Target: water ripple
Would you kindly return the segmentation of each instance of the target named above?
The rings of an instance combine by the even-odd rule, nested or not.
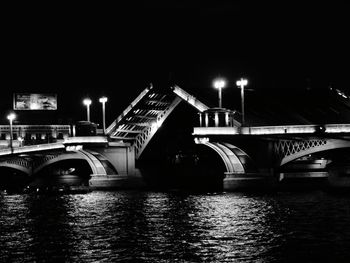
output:
[[[318,262],[347,262],[350,257],[348,249],[350,245],[350,196],[334,196],[323,192],[301,193],[281,193],[261,195],[231,193],[209,194],[197,194],[123,191],[121,192],[94,192],[83,195],[46,196],[42,195],[0,195],[0,262],[130,262],[293,262],[297,261]]]

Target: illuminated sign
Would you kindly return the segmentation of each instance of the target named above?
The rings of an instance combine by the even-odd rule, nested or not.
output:
[[[66,146],[66,151],[78,151],[83,149],[83,146],[81,145],[72,145],[70,146]]]
[[[55,94],[47,94],[21,93],[15,93],[14,95],[14,99],[13,103],[14,107],[14,110],[57,110],[57,95]]]

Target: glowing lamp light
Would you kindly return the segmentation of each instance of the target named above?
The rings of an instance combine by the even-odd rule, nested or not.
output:
[[[225,87],[226,85],[226,81],[223,79],[215,79],[213,84],[214,88],[219,89],[221,89]]]
[[[239,80],[236,82],[236,84],[237,86],[242,87],[243,85],[243,87],[247,85],[248,84],[248,80],[247,79],[243,79],[243,78]]]
[[[236,81],[236,85],[241,89],[241,99],[242,115],[242,126],[246,125],[245,124],[245,111],[244,107],[245,109],[244,102],[244,87],[248,84],[248,80],[243,78],[239,79],[241,80]]]
[[[87,106],[91,105],[92,102],[91,99],[87,98],[83,100],[83,104]]]
[[[13,153],[13,131],[12,124],[13,120],[17,117],[16,116],[14,113],[10,113],[7,117],[8,121],[9,119],[10,129],[10,145],[11,153]]]
[[[100,103],[106,103],[108,100],[108,98],[106,97],[101,97],[99,100]]]
[[[105,113],[105,104],[107,101],[108,100],[107,97],[104,96],[100,98],[99,101],[101,104],[102,102],[102,111],[103,117],[102,115],[103,121],[102,119],[103,123],[103,133],[105,136],[106,132],[106,128]]]
[[[18,137],[18,141],[21,148],[23,145],[23,141],[25,140],[21,137]]]
[[[90,106],[92,102],[91,99],[87,98],[83,100],[83,104],[86,105],[87,111],[87,121],[90,122]]]
[[[8,120],[13,121],[16,117],[17,116],[13,113],[10,113],[7,117]]]
[[[209,138],[208,137],[204,137],[202,138],[195,138],[194,140],[196,145],[197,144],[205,144],[209,142]]]
[[[226,85],[226,81],[224,79],[220,78],[216,79],[215,79],[213,83],[214,88],[218,90],[218,94],[219,108],[222,108],[222,87],[223,89]]]

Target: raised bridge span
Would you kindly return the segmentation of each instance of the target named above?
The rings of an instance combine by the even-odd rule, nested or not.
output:
[[[235,116],[235,111],[209,107],[187,92],[176,85],[166,89],[157,89],[151,85],[143,90],[109,126],[104,136],[65,137],[59,142],[19,147],[0,149],[0,168],[6,167],[22,173],[34,179],[30,182],[35,184],[35,175],[59,163],[63,163],[72,160],[80,160],[87,163],[91,176],[89,182],[91,188],[102,188],[112,186],[128,187],[137,181],[143,184],[142,176],[137,168],[136,163],[159,128],[178,105],[183,101],[194,107],[199,113],[200,127],[194,127],[193,133],[194,141],[217,155],[223,169],[217,172],[224,174],[224,187],[229,190],[234,189],[243,182],[252,182],[257,178],[258,184],[262,183],[261,178],[275,179],[285,175],[296,167],[309,169],[306,175],[312,177],[317,173],[327,177],[327,165],[333,161],[328,155],[321,155],[330,151],[350,148],[350,124],[345,124],[256,126],[242,126]]]

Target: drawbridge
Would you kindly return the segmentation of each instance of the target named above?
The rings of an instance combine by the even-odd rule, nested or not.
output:
[[[162,124],[181,101],[184,101],[192,106],[201,113],[210,108],[196,98],[177,86],[173,86],[169,88],[161,89],[155,88],[151,85],[142,91],[112,123],[106,130],[107,138],[103,136],[91,136],[69,137],[59,142],[55,143],[41,144],[18,147],[0,149],[0,156],[23,154],[39,152],[47,152],[62,149],[70,149],[83,144],[96,145],[109,145],[109,142],[118,142],[118,145],[131,145],[135,151],[135,158],[138,159],[154,135]]]
[[[165,120],[178,105],[182,101],[184,101],[191,105],[200,112],[202,112],[210,108],[196,98],[177,86],[173,86],[169,89],[156,89],[151,85],[144,89],[139,95],[113,122],[106,130],[106,134],[113,140],[118,140],[124,142],[129,142],[135,147],[135,158],[138,159],[154,135]]]

